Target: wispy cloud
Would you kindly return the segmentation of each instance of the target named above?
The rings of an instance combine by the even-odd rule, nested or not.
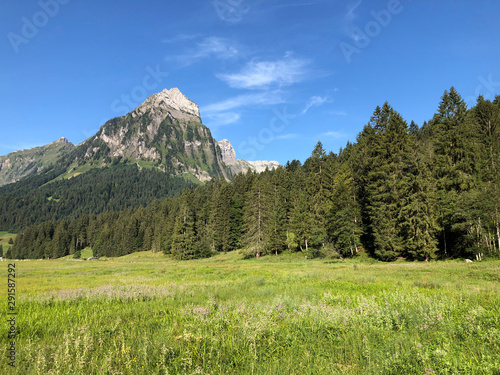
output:
[[[300,137],[300,134],[293,133],[289,133],[289,134],[278,135],[274,138],[278,140],[283,140],[296,139]]]
[[[282,59],[271,61],[259,61],[253,60],[246,64],[240,72],[229,74],[219,74],[217,77],[226,82],[230,87],[242,89],[259,89],[263,90],[276,86],[280,87],[290,85],[304,80],[307,75],[310,61],[305,59],[295,58],[288,55]]]
[[[234,97],[218,102],[214,103],[202,108],[201,111],[209,113],[222,112],[232,110],[243,107],[259,105],[273,105],[283,103],[285,102],[283,98],[281,93],[277,91],[271,92],[262,92],[254,94],[249,94],[241,95]]]
[[[328,103],[332,101],[328,96],[320,97],[322,96],[312,96],[307,103],[305,108],[303,109],[302,114],[306,114],[309,109],[314,106],[320,106],[323,104]]]
[[[208,113],[205,117],[208,121],[209,122],[211,127],[223,126],[232,124],[238,122],[241,116],[239,113],[231,112],[228,112],[224,113]]]
[[[231,59],[239,56],[240,52],[237,46],[232,42],[226,38],[214,37],[207,37],[197,43],[195,47],[189,48],[185,53],[171,57],[170,56],[166,57],[166,61],[175,61],[184,66],[188,66],[199,61],[200,60],[208,58],[215,58],[221,60]]]
[[[274,91],[276,92],[263,92],[252,94],[241,95],[230,98],[202,107],[200,110],[202,117],[207,119],[211,127],[228,125],[238,122],[241,117],[241,111],[246,107],[264,106],[280,104],[285,102],[280,92]]]
[[[346,133],[335,131],[329,131],[321,134],[322,137],[326,137],[338,139],[343,139],[348,137]]]

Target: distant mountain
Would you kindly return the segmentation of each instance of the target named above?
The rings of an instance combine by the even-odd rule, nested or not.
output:
[[[224,139],[218,142],[218,144],[222,154],[222,158],[224,162],[231,170],[234,175],[240,172],[245,172],[249,169],[255,172],[259,173],[264,171],[267,169],[273,169],[278,168],[280,164],[276,161],[248,161],[241,159],[237,159],[236,156],[235,151],[229,140]]]
[[[69,154],[76,146],[71,143],[69,143],[67,139],[63,137],[56,141],[47,145],[26,150],[17,151],[4,156],[0,156],[0,186],[18,181],[27,176],[42,172],[61,158]]]

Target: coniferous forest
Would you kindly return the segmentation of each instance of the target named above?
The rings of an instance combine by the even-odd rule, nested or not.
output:
[[[7,256],[20,259],[59,257],[77,253],[90,245],[95,256],[119,256],[138,251],[164,252],[178,259],[191,259],[211,256],[216,253],[240,250],[249,258],[289,251],[302,251],[305,256],[330,258],[351,257],[362,251],[382,261],[392,261],[401,257],[412,260],[425,260],[462,257],[480,259],[500,256],[500,95],[492,102],[480,96],[475,106],[469,109],[455,88],[445,91],[434,117],[420,127],[412,122],[408,124],[399,113],[387,103],[376,108],[369,122],[358,136],[355,143],[349,143],[337,153],[326,153],[320,141],[303,164],[296,160],[274,170],[258,174],[251,172],[234,176],[231,181],[213,180],[200,187],[185,190],[178,196],[121,211],[83,214],[73,218],[46,221],[23,228]]]

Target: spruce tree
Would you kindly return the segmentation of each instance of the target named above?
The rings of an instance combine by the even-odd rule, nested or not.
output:
[[[270,217],[269,190],[269,182],[261,176],[255,178],[251,187],[247,195],[244,220],[245,222],[245,231],[244,242],[248,249],[248,251],[253,253],[257,258],[266,253],[268,249],[270,232],[269,221]]]
[[[405,187],[405,192],[402,198],[401,209],[399,213],[399,225],[401,236],[404,240],[404,255],[411,259],[423,260],[428,261],[436,258],[437,248],[438,243],[437,238],[439,227],[437,223],[436,206],[436,191],[434,182],[428,164],[430,160],[426,159],[424,154],[414,144],[413,149],[413,155],[409,162],[411,166],[411,174]]]
[[[352,171],[348,163],[344,162],[340,167],[335,176],[332,184],[331,203],[329,215],[329,231],[331,235],[333,243],[337,251],[344,257],[353,256],[358,252],[361,245],[361,236],[362,232],[361,221],[361,214],[358,200],[356,197],[356,191]]]
[[[401,255],[404,248],[404,240],[400,231],[398,219],[405,188],[409,178],[408,167],[409,153],[410,149],[408,129],[407,124],[400,115],[391,107],[386,102],[382,108],[377,107],[371,120],[370,125],[373,131],[367,132],[366,151],[367,156],[363,163],[366,174],[365,197],[366,212],[369,217],[367,231],[370,238],[370,249],[374,256],[382,260],[390,261]]]
[[[171,252],[174,258],[180,260],[188,260],[197,258],[196,248],[195,244],[196,240],[196,235],[194,229],[194,218],[191,210],[185,202],[180,208],[180,211],[177,216],[173,230],[171,244]]]
[[[441,228],[441,232],[439,237],[442,252],[444,256],[452,256],[459,244],[464,233],[460,231],[453,230],[453,216],[461,193],[469,190],[473,182],[470,177],[474,171],[472,161],[473,149],[467,139],[470,134],[465,122],[467,111],[466,104],[456,90],[452,87],[449,92],[445,91],[440,103],[439,107],[430,124],[434,147],[433,174],[436,181],[437,190],[436,194],[437,200],[437,207],[438,223]]]
[[[328,195],[327,190],[331,184],[331,178],[327,165],[327,156],[324,150],[321,142],[318,142],[312,153],[311,157],[307,159],[304,165],[307,174],[306,181],[306,193],[311,217],[309,223],[311,226],[310,230],[312,242],[310,245],[316,246],[324,245],[327,239],[326,226],[326,214],[328,207]]]
[[[275,253],[276,255],[285,249],[286,243],[287,218],[286,205],[286,200],[285,195],[281,186],[284,169],[280,169],[279,173],[275,172],[272,177],[271,182],[271,208],[269,224],[270,226],[269,247],[270,251]]]

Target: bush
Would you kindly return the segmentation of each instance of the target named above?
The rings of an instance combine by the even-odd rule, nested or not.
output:
[[[341,255],[335,248],[332,244],[325,244],[327,245],[321,247],[319,251],[319,253],[322,258],[329,259],[342,259]]]

